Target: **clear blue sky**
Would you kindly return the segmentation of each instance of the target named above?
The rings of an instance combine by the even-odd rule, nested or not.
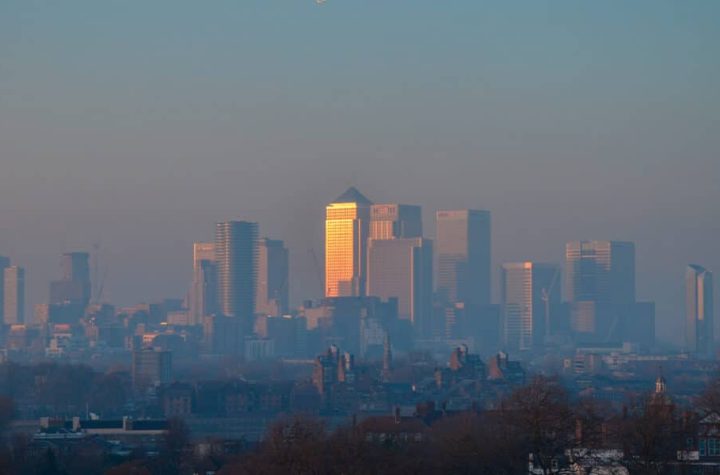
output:
[[[330,0],[319,6],[312,0],[261,1],[111,0],[60,1],[0,0],[0,251],[28,269],[30,304],[45,300],[47,281],[57,276],[58,253],[102,242],[108,271],[107,296],[121,304],[181,295],[188,285],[191,241],[211,238],[213,221],[234,218],[258,219],[265,234],[284,239],[291,246],[295,299],[319,293],[321,286],[307,249],[321,251],[323,205],[353,183],[374,200],[419,203],[426,208],[428,234],[432,235],[431,212],[442,207],[484,207],[494,212],[495,263],[526,258],[560,262],[565,241],[573,239],[625,239],[637,241],[640,298],[657,300],[660,335],[669,339],[681,330],[684,264],[695,261],[720,272],[720,1],[521,1]]]

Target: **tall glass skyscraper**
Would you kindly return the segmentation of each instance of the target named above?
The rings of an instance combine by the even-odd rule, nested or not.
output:
[[[237,317],[243,319],[243,328],[249,331],[252,327],[252,319],[254,314],[257,270],[257,262],[256,255],[258,235],[258,223],[242,221],[229,221],[216,224],[215,255],[215,260],[217,268],[218,301],[219,311],[224,315],[230,317]]]
[[[371,201],[352,186],[344,193],[326,207],[325,238],[325,297],[364,296],[365,292],[367,257],[367,242],[369,231]]]
[[[711,272],[699,265],[689,265],[686,270],[686,322],[685,329],[686,349],[691,352],[703,357],[714,358],[714,326],[713,303],[713,277]]]
[[[436,247],[436,288],[441,298],[452,304],[462,302],[467,306],[475,307],[490,304],[491,296],[491,233],[490,212],[478,210],[456,210],[452,211],[438,211],[436,217],[437,232]]]
[[[263,238],[258,241],[258,272],[255,314],[277,316],[287,313],[289,305],[289,253],[282,240]]]
[[[541,346],[550,324],[550,315],[551,307],[560,303],[560,286],[557,282],[560,272],[559,266],[529,262],[524,262],[503,264],[501,284],[502,288],[503,328],[505,345],[511,350],[529,350]]]
[[[621,241],[573,241],[566,244],[565,294],[568,301],[573,302],[589,301],[616,304],[635,303],[635,248],[634,243]]]
[[[371,216],[369,236],[370,239],[380,239],[411,238],[422,237],[422,222],[421,207],[416,205],[390,204],[373,204],[371,207]]]

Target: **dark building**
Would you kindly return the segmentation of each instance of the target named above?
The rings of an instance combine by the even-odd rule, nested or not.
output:
[[[172,377],[172,356],[170,351],[160,351],[153,349],[141,349],[133,352],[132,363],[132,375],[133,387],[137,390],[144,390],[148,388],[162,384],[169,383]]]

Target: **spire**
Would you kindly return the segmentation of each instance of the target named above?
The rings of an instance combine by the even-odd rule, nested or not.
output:
[[[373,203],[354,187],[350,187],[341,195],[332,202],[335,203],[355,203],[365,205],[370,205]]]

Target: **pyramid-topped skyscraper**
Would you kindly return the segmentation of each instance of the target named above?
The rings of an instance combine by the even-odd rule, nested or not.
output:
[[[366,280],[367,240],[369,229],[371,201],[355,188],[351,187],[326,207],[325,246],[325,297],[354,296],[364,296]]]

